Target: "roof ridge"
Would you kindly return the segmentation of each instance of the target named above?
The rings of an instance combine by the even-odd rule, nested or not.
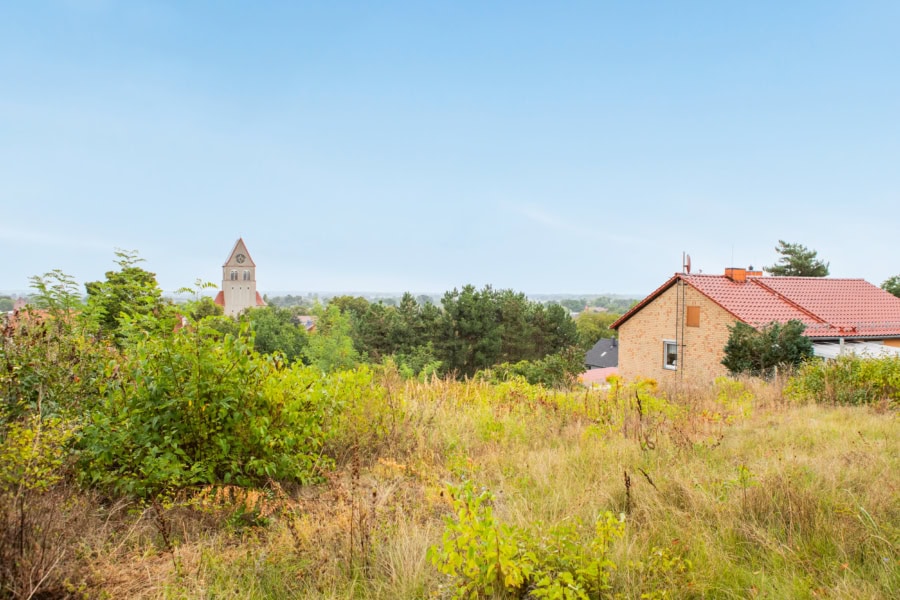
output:
[[[821,323],[828,325],[830,327],[837,328],[832,324],[803,306],[791,300],[787,297],[764,283],[760,281],[761,277],[753,277],[750,282],[755,284],[763,288],[777,297],[781,300],[794,307]]]
[[[748,279],[752,278],[755,279],[780,280],[789,279],[814,280],[821,281],[864,281],[868,282],[865,278],[842,277],[827,277],[805,276],[774,276],[770,275],[768,276],[748,276]]]

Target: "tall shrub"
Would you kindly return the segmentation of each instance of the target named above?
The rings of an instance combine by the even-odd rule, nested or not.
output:
[[[724,350],[725,356],[722,363],[732,375],[747,374],[758,377],[771,377],[778,367],[796,366],[813,356],[813,348],[811,340],[802,334],[806,328],[801,321],[791,320],[783,324],[775,322],[757,329],[739,321],[729,328],[730,335]]]
[[[164,336],[125,332],[128,337],[121,362],[109,364],[108,383],[101,388],[101,399],[82,430],[80,464],[85,479],[92,484],[106,486],[120,492],[146,496],[173,488],[204,483],[234,483],[245,485],[262,482],[268,477],[305,481],[314,476],[325,434],[324,426],[334,403],[322,389],[320,371],[296,365],[288,368],[278,355],[262,357],[253,350],[253,341],[245,329],[241,335],[222,335],[200,321]]]

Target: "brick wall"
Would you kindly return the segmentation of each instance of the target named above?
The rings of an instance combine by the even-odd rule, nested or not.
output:
[[[681,284],[680,280],[619,327],[619,374],[628,380],[637,376],[650,377],[661,381],[683,377],[685,381],[690,380],[696,382],[711,381],[719,376],[728,374],[722,363],[723,349],[729,337],[728,326],[737,321],[732,315],[689,285],[685,284],[685,306],[700,306],[700,327],[684,327],[682,336],[681,320],[684,315],[680,305]],[[676,340],[676,326],[679,335],[679,357],[677,370],[664,369],[664,340]],[[676,325],[676,298],[679,303]]]

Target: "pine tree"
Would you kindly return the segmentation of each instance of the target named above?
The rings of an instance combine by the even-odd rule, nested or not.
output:
[[[781,255],[777,264],[763,268],[772,275],[782,276],[826,277],[829,273],[829,264],[817,259],[817,251],[808,249],[803,244],[788,243],[780,239],[776,251]]]

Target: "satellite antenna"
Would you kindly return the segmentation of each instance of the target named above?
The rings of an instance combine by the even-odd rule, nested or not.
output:
[[[691,273],[691,259],[689,254],[683,254],[683,271],[686,275]]]

